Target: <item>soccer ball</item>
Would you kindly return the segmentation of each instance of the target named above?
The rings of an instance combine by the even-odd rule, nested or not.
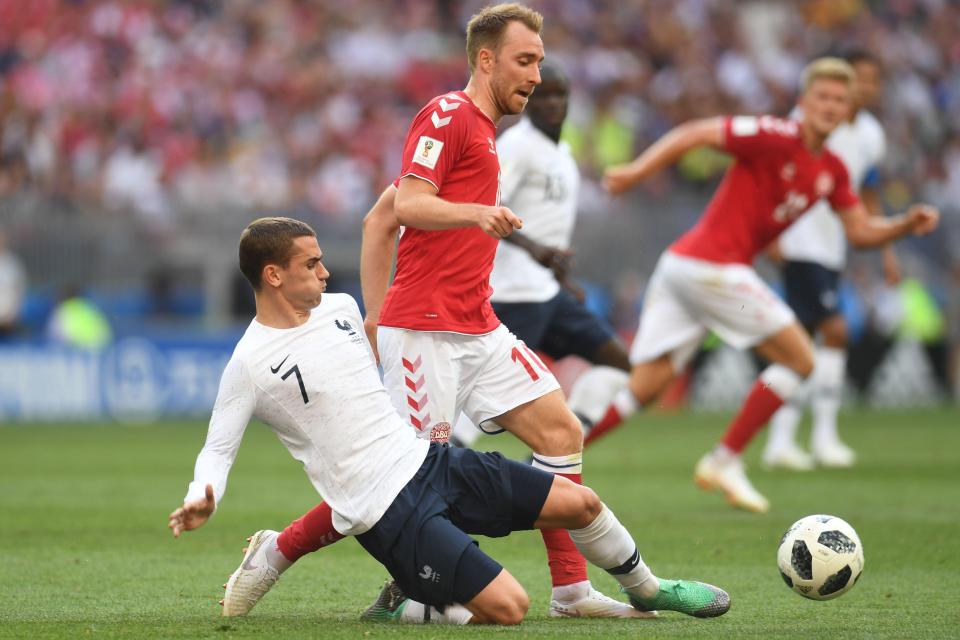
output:
[[[854,528],[842,519],[827,515],[810,515],[796,522],[782,536],[778,551],[778,562],[780,573],[787,586],[803,597],[816,600],[825,600],[838,597],[850,589],[860,577],[863,568],[864,558],[861,542]]]

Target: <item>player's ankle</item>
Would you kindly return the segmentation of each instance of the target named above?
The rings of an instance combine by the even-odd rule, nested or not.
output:
[[[562,604],[571,604],[579,601],[588,596],[591,584],[589,580],[586,580],[566,585],[554,585],[552,589],[552,600],[556,601]]]
[[[654,598],[659,592],[660,588],[660,582],[658,578],[651,573],[640,583],[624,588],[624,591],[632,595],[644,599]]]
[[[280,549],[277,543],[277,539],[279,538],[279,534],[274,534],[272,538],[266,542],[266,548],[265,553],[268,564],[274,569],[280,573],[282,573],[294,564],[295,560],[291,560],[286,557]]]

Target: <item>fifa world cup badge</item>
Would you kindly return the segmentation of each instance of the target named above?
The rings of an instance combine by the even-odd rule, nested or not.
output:
[[[432,140],[428,139],[424,141],[424,147],[421,155],[425,158],[428,158],[430,150],[433,148],[434,144]]]

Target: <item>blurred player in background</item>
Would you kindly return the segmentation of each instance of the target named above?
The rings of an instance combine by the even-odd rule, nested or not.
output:
[[[356,302],[346,294],[325,294],[328,275],[314,231],[307,224],[288,218],[265,218],[252,222],[241,235],[239,254],[240,268],[254,290],[256,313],[224,369],[207,435],[183,504],[170,514],[168,524],[175,536],[204,525],[221,500],[247,424],[254,416],[267,424],[304,468],[316,490],[327,498],[338,533],[355,536],[363,548],[387,568],[394,579],[364,615],[367,619],[458,624],[519,624],[530,604],[523,587],[497,562],[482,552],[469,534],[503,537],[512,531],[563,526],[585,555],[619,582],[637,612],[647,614],[660,607],[702,618],[723,615],[731,605],[726,592],[705,583],[658,579],[644,563],[630,534],[590,489],[500,455],[450,447],[418,437],[395,410],[379,377],[369,344],[359,329],[362,323]],[[293,563],[276,545],[276,531],[258,531],[250,538],[242,563],[224,585],[223,616],[245,615]]]
[[[843,162],[823,145],[831,132],[849,116],[854,72],[846,61],[825,57],[809,64],[803,75],[799,122],[771,117],[723,117],[692,121],[673,129],[629,164],[608,168],[604,182],[613,194],[623,192],[700,145],[709,145],[729,152],[736,158],[700,220],[661,256],[646,293],[639,330],[631,349],[632,371],[629,388],[618,393],[603,419],[590,431],[587,441],[593,440],[657,397],[686,365],[710,329],[734,348],[751,347],[771,364],[763,370],[719,444],[696,464],[695,481],[705,489],[721,489],[734,506],[757,512],[767,512],[770,502],[752,486],[744,471],[740,453],[814,368],[811,340],[788,306],[762,281],[751,266],[755,257],[820,198],[826,199],[841,220],[848,240],[857,247],[881,246],[904,235],[928,233],[937,226],[939,211],[919,204],[903,215],[888,219],[870,216],[851,188]]]
[[[507,328],[530,348],[558,360],[570,355],[577,355],[598,366],[579,377],[571,392],[571,407],[581,398],[593,398],[591,407],[581,401],[588,419],[595,421],[600,418],[616,391],[626,386],[630,364],[627,350],[606,323],[588,310],[582,301],[583,291],[568,278],[572,253],[570,245],[576,219],[580,181],[579,170],[567,144],[560,141],[561,130],[567,114],[570,87],[568,77],[557,67],[545,63],[541,68],[541,83],[529,100],[524,118],[497,139],[501,170],[501,202],[523,218],[523,229],[505,237],[498,247],[490,280],[493,291],[491,300],[495,314]],[[480,432],[462,413],[451,439],[460,446],[472,446]]]
[[[581,483],[582,453],[581,423],[566,405],[558,382],[536,355],[501,324],[491,308],[489,278],[498,242],[523,224],[509,208],[500,205],[500,169],[495,142],[496,124],[504,115],[521,113],[540,80],[539,66],[543,58],[540,14],[515,3],[484,8],[467,25],[467,52],[471,75],[466,89],[435,97],[419,112],[408,131],[400,179],[384,192],[365,221],[361,258],[361,282],[367,317],[363,326],[383,368],[385,385],[397,410],[423,438],[446,443],[454,421],[462,411],[476,425],[490,423],[513,433],[534,452],[533,466]],[[586,563],[564,529],[543,530],[553,585],[551,616],[646,617],[644,613],[595,591],[587,576]],[[296,521],[278,538],[285,556],[293,560],[338,538],[325,502]],[[388,288],[393,247],[400,225],[404,225],[399,240],[395,278]]]
[[[855,462],[855,453],[839,439],[837,422],[846,371],[847,327],[839,306],[839,280],[845,264],[846,240],[840,219],[825,201],[819,201],[777,240],[778,255],[783,259],[782,271],[787,302],[805,328],[821,341],[815,350],[814,373],[804,388],[776,413],[771,421],[769,438],[763,454],[764,465],[797,470],[811,470],[815,463],[831,467],[849,467]],[[827,147],[841,159],[849,174],[851,187],[859,190],[861,201],[871,215],[883,215],[879,195],[879,166],[885,153],[886,141],[882,126],[868,109],[876,106],[882,91],[882,70],[878,61],[866,52],[858,51],[845,56],[856,73],[853,93],[854,107],[849,118],[838,126],[827,140]],[[806,399],[810,401],[813,418],[810,456],[795,443],[795,436]],[[892,246],[883,247],[883,267],[888,285],[899,281],[899,265]]]

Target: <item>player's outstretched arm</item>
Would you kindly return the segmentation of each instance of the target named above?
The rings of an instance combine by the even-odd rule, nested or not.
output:
[[[674,128],[649,147],[630,163],[611,166],[604,173],[603,184],[610,193],[616,195],[624,192],[645,179],[677,161],[687,152],[697,147],[706,145],[718,147],[722,147],[724,140],[724,120],[720,118],[708,118],[688,122]]]
[[[424,230],[440,230],[473,226],[479,226],[486,234],[499,238],[507,237],[514,229],[522,229],[522,221],[509,208],[500,206],[489,206],[467,203],[451,203],[439,197],[433,184],[425,180],[410,176],[401,179],[395,201],[396,216],[401,225]]]
[[[851,244],[858,248],[871,248],[881,246],[907,235],[925,235],[931,232],[938,226],[940,212],[934,207],[923,204],[914,205],[905,213],[898,216],[886,218],[870,216],[864,206],[859,203],[853,207],[839,212],[844,226],[846,235]]]
[[[375,357],[379,361],[376,343],[376,330],[381,309],[389,286],[390,276],[396,253],[397,241],[400,225],[394,208],[397,189],[391,184],[383,192],[373,207],[364,218],[361,250],[360,267],[361,288],[365,311],[364,328]]]
[[[172,530],[174,537],[179,537],[182,532],[198,528],[206,522],[215,510],[216,504],[212,483],[205,486],[205,493],[203,498],[185,501],[183,505],[172,512],[169,516],[168,528]]]

